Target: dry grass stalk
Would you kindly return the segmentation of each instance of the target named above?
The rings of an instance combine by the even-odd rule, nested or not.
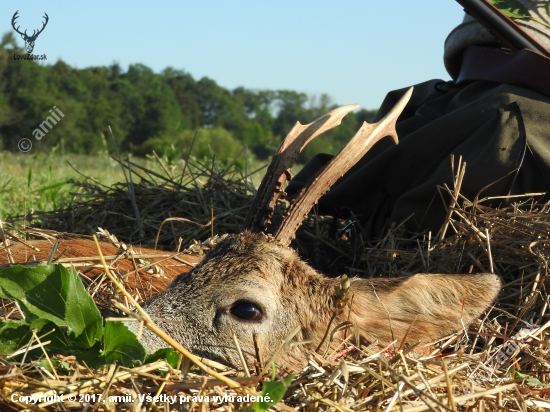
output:
[[[115,235],[124,242],[169,250],[175,249],[179,238],[183,238],[183,244],[188,244],[194,239],[207,239],[213,229],[217,233],[235,233],[240,231],[246,212],[252,201],[251,195],[255,190],[250,183],[250,176],[244,174],[235,166],[219,170],[204,165],[197,161],[189,160],[186,168],[178,174],[173,166],[172,174],[162,175],[130,161],[120,162],[129,177],[127,182],[119,183],[108,188],[88,178],[81,181],[70,181],[75,187],[71,201],[61,208],[52,212],[34,211],[32,215],[12,217],[9,222],[16,223],[24,221],[31,222],[32,226],[75,234],[91,235],[100,227],[108,228]],[[212,229],[212,213],[215,216]],[[133,208],[137,208],[137,215]]]
[[[492,267],[504,280],[504,288],[495,306],[484,319],[464,333],[455,335],[427,347],[384,348],[355,346],[352,334],[342,341],[338,351],[322,355],[312,353],[309,365],[297,375],[278,410],[397,410],[410,411],[433,410],[540,410],[550,408],[550,323],[548,262],[550,258],[550,204],[543,203],[536,197],[510,198],[507,206],[498,208],[488,207],[485,200],[471,202],[449,189],[454,201],[449,210],[447,236],[434,238],[425,233],[407,234],[401,225],[393,225],[375,242],[368,242],[357,223],[337,221],[335,237],[333,218],[311,214],[298,232],[295,245],[310,262],[325,273],[359,275],[366,277],[411,275],[426,268],[435,273],[467,273]],[[157,400],[156,407],[171,410],[235,410],[244,404],[236,402],[216,403],[212,397],[222,394],[237,397],[237,392],[209,373],[216,363],[206,360],[199,360],[210,367],[206,375],[199,375],[197,369],[185,362],[177,371],[162,361],[131,369],[126,368],[91,370],[70,357],[57,356],[66,364],[65,369],[57,368],[56,375],[46,371],[36,362],[17,363],[10,358],[0,359],[0,392],[2,408],[26,408],[25,404],[10,399],[12,394],[37,397],[50,393],[129,396],[131,402],[116,402],[116,410],[139,410],[141,406],[137,394],[162,393],[179,396],[210,395],[209,401],[171,404]],[[211,201],[214,206],[216,233],[236,232],[240,229],[252,191],[248,177],[229,170],[214,172],[205,166],[187,167],[184,174],[168,173],[164,177],[131,164],[133,174],[142,173],[148,178],[134,185],[134,196],[147,240],[152,242],[165,218],[183,217],[200,225],[176,223],[172,232],[166,223],[159,237],[160,244],[167,245],[182,237],[186,246],[192,240],[210,237]],[[101,224],[107,227],[121,239],[137,239],[136,222],[125,183],[106,189],[89,182],[79,183],[85,195],[61,211],[34,215],[41,218],[41,224],[59,228],[59,220],[67,219],[69,223],[64,229],[82,233]],[[237,371],[223,371],[247,393],[258,393],[270,367],[262,359],[259,347],[259,368],[250,378],[240,377]],[[111,306],[112,282],[98,280],[89,286],[96,300]],[[26,228],[22,231],[5,227],[6,233],[22,238],[26,234],[54,238],[57,234],[49,229]],[[46,403],[40,407],[80,411],[86,405],[76,402]],[[187,250],[200,254],[212,247],[212,240],[202,243],[198,241]],[[18,317],[18,311],[4,302],[3,319]],[[96,410],[106,410],[107,406],[97,402],[88,402]],[[48,336],[37,338],[44,344]],[[291,344],[291,337],[280,345]]]

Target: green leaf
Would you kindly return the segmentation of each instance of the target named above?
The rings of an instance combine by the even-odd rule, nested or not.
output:
[[[522,3],[517,0],[488,0],[506,16],[512,19],[517,19],[532,18],[528,10]]]
[[[516,379],[520,379],[518,378],[524,379],[523,383],[531,384],[540,386],[544,386],[544,385],[539,379],[529,376],[531,375],[521,373],[517,371],[514,372],[514,378]]]
[[[33,267],[13,266],[0,271],[0,297],[17,301],[27,319],[0,323],[0,354],[11,354],[31,340],[33,328],[40,335],[50,332],[43,340],[52,342],[45,348],[51,353],[72,353],[92,367],[99,367],[107,363],[117,362],[125,366],[131,366],[134,361],[142,362],[145,357],[145,350],[137,338],[122,322],[108,322],[103,333],[102,318],[93,301],[86,291],[74,268],[69,271],[61,265],[41,265]],[[67,340],[62,328],[66,328],[71,342]],[[32,356],[43,353],[39,348],[34,350]]]
[[[38,364],[39,365],[43,367],[50,372],[53,372],[52,365],[50,362],[53,360],[48,361],[48,359],[42,359],[37,362]],[[55,362],[51,362],[54,363],[55,365]]]
[[[163,348],[158,350],[154,353],[146,357],[144,363],[151,363],[161,359],[165,359],[173,368],[177,368],[180,357],[180,354],[170,347],[171,348]]]
[[[137,338],[135,334],[130,331],[127,326],[120,322],[107,322],[105,328],[105,335],[104,354],[106,362],[109,363],[116,361],[125,366],[131,366],[132,363],[136,361],[143,361],[145,357],[146,353],[144,348]]]
[[[0,323],[0,354],[8,355],[14,352],[24,343],[24,339],[29,340],[30,336],[29,324],[24,320],[4,322]]]
[[[102,342],[97,342],[93,347],[86,350],[77,350],[72,352],[77,358],[80,361],[82,361],[92,368],[99,368],[108,363],[105,358],[101,349],[102,347]]]
[[[61,328],[54,323],[46,319],[34,319],[30,324],[30,329],[37,329],[37,336],[40,337],[40,342],[52,341],[45,347],[50,348],[60,348],[67,347],[69,344],[66,336],[61,329]],[[43,337],[41,336],[46,335]]]
[[[27,317],[28,322],[37,318],[49,320],[59,327],[64,326],[68,328],[68,334],[75,344],[85,348],[89,348],[102,338],[102,318],[93,300],[86,291],[74,268],[69,272],[61,264],[55,265],[41,265],[33,267],[13,266],[0,271],[0,297],[16,300]]]
[[[36,319],[29,323],[27,319],[4,322],[0,322],[0,354],[11,354],[25,345],[29,342],[32,336],[32,329],[36,329],[38,336],[46,335],[40,342],[51,341],[45,348],[58,347],[66,347],[68,344],[64,334],[54,323],[44,319]],[[36,349],[41,353],[41,349]],[[39,343],[35,341],[33,344]]]
[[[93,346],[95,342],[100,341],[103,335],[103,319],[93,300],[85,288],[75,269],[71,266],[69,271],[63,266],[58,264],[59,269],[69,280],[68,294],[64,296],[67,308],[66,315],[67,326],[74,332],[75,338],[75,343],[84,345],[88,347]]]
[[[286,392],[295,376],[293,373],[285,378],[281,381],[276,381],[272,380],[264,383],[261,396],[263,397],[264,401],[258,401],[251,405],[252,410],[256,412],[263,412],[268,410],[272,406],[273,406],[282,400]]]

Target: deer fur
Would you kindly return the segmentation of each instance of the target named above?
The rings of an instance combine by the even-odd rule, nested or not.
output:
[[[190,351],[238,368],[242,367],[232,336],[234,331],[249,367],[253,365],[255,356],[252,334],[257,332],[264,359],[269,360],[284,338],[297,326],[301,327],[294,340],[311,342],[290,347],[276,361],[277,366],[293,371],[304,365],[323,337],[331,319],[335,302],[335,287],[341,283],[339,279],[326,278],[300,259],[294,250],[265,235],[245,231],[222,240],[194,269],[172,258],[159,263],[160,258],[147,259],[162,268],[165,276],[153,277],[143,270],[124,279],[126,286],[139,295],[146,296],[145,288],[161,292],[142,306],[158,325]],[[494,274],[459,275],[418,274],[410,277],[389,279],[350,279],[350,305],[332,322],[333,326],[349,320],[358,328],[362,343],[377,343],[383,346],[395,341],[398,348],[406,337],[406,343],[429,342],[462,329],[481,314],[492,303],[500,288],[500,279]],[[20,243],[9,247],[14,263],[47,261],[52,245],[50,240],[29,241],[39,252]],[[97,256],[97,248],[91,239],[60,240],[56,259]],[[257,321],[242,320],[231,314],[231,307],[238,302],[250,302],[259,308],[263,317]],[[149,353],[166,346],[165,342],[145,328],[140,339]],[[87,279],[93,279],[103,272],[97,261],[90,259],[84,273]],[[119,259],[112,264],[121,273],[134,271],[133,259]],[[110,243],[100,242],[103,255],[116,255],[119,249]],[[134,248],[135,252],[146,255],[171,254],[154,249]],[[7,253],[4,249],[0,255],[0,265],[8,264]],[[137,334],[140,325],[129,321],[126,325]],[[198,262],[198,257],[183,255],[185,261]]]
[[[165,291],[146,302],[143,307],[155,322],[188,350],[239,368],[243,367],[232,336],[237,338],[248,366],[252,366],[255,358],[253,335],[257,334],[262,357],[268,361],[289,333],[299,327],[295,340],[310,342],[302,345],[290,345],[276,361],[278,366],[288,369],[296,369],[305,364],[311,351],[317,348],[330,324],[337,298],[335,288],[341,280],[326,278],[305,263],[288,246],[303,218],[336,179],[348,170],[381,138],[389,135],[397,143],[396,121],[411,95],[411,88],[384,118],[372,125],[365,122],[350,142],[320,173],[313,177],[289,208],[273,238],[261,233],[269,224],[277,199],[285,199],[284,184],[291,177],[290,168],[305,144],[317,135],[339,124],[344,115],[357,106],[350,105],[335,109],[308,125],[296,124],[285,139],[267,171],[245,222],[245,230],[239,234],[229,236],[216,245],[194,269],[175,278]],[[494,274],[460,275],[418,274],[407,278],[383,279],[351,279],[350,284],[350,307],[339,313],[332,326],[349,320],[356,326],[362,341],[386,345],[393,342],[400,346],[404,343],[429,342],[464,328],[490,305],[500,289],[500,279]],[[148,354],[167,344],[146,328],[141,335],[139,323],[127,322],[128,327],[140,336]],[[88,239],[89,245],[68,243],[70,256],[96,256]],[[114,253],[112,246],[105,244],[104,253]]]
[[[312,350],[320,343],[333,313],[336,286],[341,280],[327,278],[317,272],[299,258],[293,250],[280,244],[264,235],[246,232],[231,236],[221,242],[191,271],[176,278],[166,291],[147,302],[143,307],[157,324],[191,352],[237,367],[242,367],[232,336],[234,331],[248,364],[252,365],[255,358],[253,333],[257,333],[264,359],[268,360],[282,341],[296,326],[301,326],[296,341],[311,340],[309,344],[292,346],[276,363],[280,366],[291,370],[303,366]],[[397,340],[398,347],[404,338],[410,343],[428,342],[460,330],[481,314],[492,303],[500,288],[500,279],[493,274],[458,275],[419,274],[411,277],[392,279],[363,279],[355,278],[351,280],[351,308],[337,317],[333,325],[349,320],[358,328],[363,342],[377,342],[383,346]],[[242,320],[232,314],[231,307],[239,302],[249,302],[260,309],[262,317],[259,321]],[[149,353],[167,345],[149,330],[143,330],[142,342]],[[136,332],[138,323],[129,323],[129,327]]]
[[[298,325],[300,330],[296,339],[312,341],[304,346],[293,345],[279,361],[278,365],[294,368],[304,364],[308,353],[318,346],[330,322],[335,304],[335,288],[339,281],[325,278],[299,259],[288,247],[302,221],[318,200],[338,178],[348,171],[381,139],[388,136],[397,144],[396,122],[412,95],[411,87],[381,120],[373,124],[364,123],[345,147],[309,180],[287,209],[278,227],[270,227],[276,200],[285,198],[284,183],[291,178],[290,170],[298,154],[313,137],[336,126],[355,105],[339,107],[307,125],[296,124],[284,140],[268,168],[245,222],[245,231],[222,242],[189,274],[177,278],[165,292],[145,304],[146,310],[160,321],[163,327],[190,349],[236,366],[240,364],[232,337],[234,332],[250,365],[253,352],[252,335],[258,333],[265,359],[269,359],[284,338]],[[490,305],[501,287],[497,275],[485,274],[471,276],[419,274],[405,279],[352,279],[350,289],[353,296],[350,312],[339,312],[336,325],[349,319],[357,327],[364,341],[387,344],[393,341],[427,342],[463,328]],[[147,331],[145,337],[146,346],[151,349],[163,346],[157,338]],[[249,320],[245,312],[261,312],[261,316]],[[262,237],[265,229],[274,234],[272,238]]]

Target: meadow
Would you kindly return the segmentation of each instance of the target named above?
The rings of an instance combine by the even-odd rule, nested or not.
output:
[[[77,188],[68,181],[73,180],[80,181],[92,180],[108,187],[116,183],[125,181],[125,176],[119,163],[106,152],[97,155],[63,154],[57,152],[19,153],[0,151],[0,220],[15,216],[21,216],[33,211],[49,211],[54,210],[74,198]],[[173,175],[179,175],[185,163],[181,157],[177,159],[157,158],[151,154],[144,157],[130,157],[131,161],[155,172],[166,174],[165,169]],[[243,151],[238,158],[238,163],[246,163],[251,171],[261,169],[265,162],[259,161],[252,157],[245,162]],[[256,188],[263,176],[263,170],[250,176]],[[301,165],[295,165],[294,174],[301,169]],[[127,159],[125,154],[122,159]],[[206,160],[205,164],[211,163]]]
[[[67,183],[68,179],[85,179],[80,173],[106,183],[117,181],[122,177],[122,173],[116,162],[105,155],[91,156],[71,154],[67,155],[39,153],[35,154],[24,153],[0,152],[0,218],[4,219],[9,216],[23,215],[32,210],[52,210],[60,205],[64,201],[70,198],[72,186]]]
[[[4,219],[9,216],[17,216],[25,214],[33,210],[49,211],[55,209],[63,203],[71,199],[74,188],[68,181],[72,179],[78,180],[93,179],[107,186],[125,180],[120,164],[107,154],[89,155],[49,153],[16,153],[2,151],[0,155],[0,219]],[[132,161],[142,164],[152,169],[159,168],[158,163],[144,158],[132,158]]]

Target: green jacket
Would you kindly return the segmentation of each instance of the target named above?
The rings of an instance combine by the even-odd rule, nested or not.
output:
[[[432,80],[415,86],[411,100],[396,124],[400,142],[396,147],[387,139],[383,139],[351,170],[339,180],[319,202],[320,212],[347,217],[350,209],[361,215],[366,231],[375,238],[389,222],[400,222],[412,215],[405,225],[412,232],[428,229],[437,232],[444,220],[451,197],[445,193],[443,201],[436,187],[446,185],[450,188],[454,187],[450,155],[454,155],[456,172],[459,157],[466,163],[466,171],[460,192],[470,200],[535,192],[546,192],[550,190],[550,97],[522,87],[488,81],[467,81],[459,86],[439,80]],[[289,196],[295,194],[316,170],[333,156],[318,155],[295,178],[288,188]],[[389,111],[407,89],[390,92],[381,105],[376,121]],[[495,206],[518,199],[501,199],[484,200],[482,204]]]

